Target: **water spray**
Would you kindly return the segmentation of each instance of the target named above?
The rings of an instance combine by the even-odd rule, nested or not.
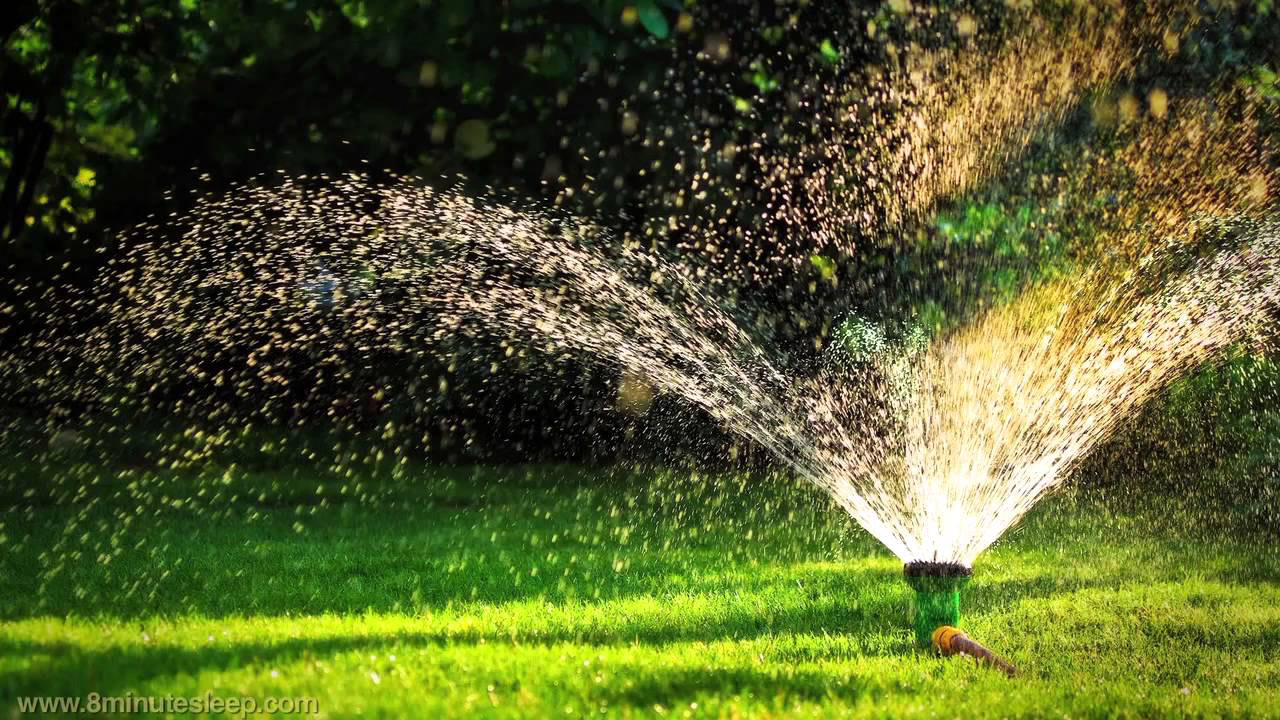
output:
[[[932,647],[944,656],[966,655],[981,663],[997,669],[1010,676],[1017,672],[1013,666],[956,628],[960,619],[960,591],[970,581],[972,569],[958,563],[915,561],[904,565],[905,580],[916,592],[913,623],[917,643],[923,647]]]

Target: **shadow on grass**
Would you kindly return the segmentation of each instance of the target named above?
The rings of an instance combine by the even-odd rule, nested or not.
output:
[[[203,648],[126,646],[91,649],[63,641],[0,640],[0,657],[25,657],[33,664],[23,671],[0,672],[0,689],[7,694],[76,694],[89,687],[103,693],[131,689],[154,678],[277,664],[302,659],[348,654],[366,655],[407,648],[449,647],[522,648],[564,645],[645,647],[661,650],[688,643],[749,642],[758,638],[821,635],[832,640],[828,646],[799,651],[807,661],[865,656],[900,656],[916,652],[906,632],[885,634],[904,627],[902,599],[882,592],[871,603],[864,597],[856,606],[834,597],[758,612],[745,610],[709,618],[691,619],[678,613],[649,615],[638,618],[621,617],[604,627],[592,624],[513,632],[508,628],[465,628],[457,632],[438,629],[387,634],[290,638],[275,642],[220,643]],[[673,681],[676,687],[707,681],[710,687],[761,687],[762,681],[791,688],[792,680],[744,670],[726,674],[715,673],[700,681],[701,671]],[[875,582],[884,582],[883,572]]]
[[[674,705],[702,695],[753,695],[759,698],[785,698],[817,701],[838,698],[846,700],[867,696],[876,685],[865,677],[852,674],[845,675],[833,682],[832,674],[810,669],[790,669],[785,672],[740,667],[736,668],[674,668],[647,673],[644,678],[621,687],[600,687],[592,694],[598,699],[611,705],[622,703],[645,706],[656,702]]]
[[[649,517],[615,520],[631,537],[628,545],[617,530],[593,521],[602,514],[596,507],[584,515],[580,506],[562,498],[543,515],[512,503],[484,510],[471,501],[446,496],[414,508],[330,508],[321,513],[270,511],[263,519],[211,518],[169,510],[127,528],[103,510],[82,518],[64,507],[36,512],[41,522],[32,524],[24,514],[15,525],[32,528],[32,536],[0,559],[0,592],[11,598],[0,610],[0,621],[68,614],[124,621],[192,614],[208,617],[441,610],[462,603],[502,604],[536,599],[556,603],[578,599],[613,600],[672,593],[747,592],[798,579],[823,591],[836,591],[867,580],[864,568],[783,577],[777,571],[761,575],[756,568],[775,568],[825,555],[826,548],[783,527],[758,529],[754,542],[743,542],[738,526],[688,533],[686,528],[652,524]],[[884,557],[869,541],[854,540],[845,550]],[[116,548],[110,563],[93,562],[106,547]],[[49,557],[74,557],[50,570]],[[94,528],[82,535],[62,528]],[[122,585],[146,591],[121,593]],[[294,523],[306,523],[306,533],[295,530]]]
[[[1100,589],[1119,589],[1127,586],[1189,581],[1220,583],[1224,585],[1280,585],[1280,566],[1263,558],[1232,548],[1219,548],[1211,563],[1197,565],[1195,560],[1205,560],[1203,546],[1187,546],[1155,560],[1134,559],[1143,566],[1131,572],[1123,566],[1111,565],[1107,571],[1081,576],[1064,567],[1060,571],[1048,566],[1034,575],[1008,579],[988,579],[978,573],[962,595],[962,612],[979,612],[997,610],[1013,602],[1059,597],[1076,592]]]
[[[132,535],[94,537],[85,547],[69,544],[84,557],[45,586],[36,582],[40,552],[65,540],[59,520],[78,513],[63,507],[13,511],[14,527],[38,526],[20,554],[0,558],[7,604],[0,617],[14,619],[68,614],[134,623],[153,617],[256,618],[334,614],[386,613],[439,611],[459,603],[491,606],[500,614],[506,603],[570,601],[600,590],[604,600],[651,599],[656,610],[639,617],[613,616],[603,623],[575,622],[534,630],[498,626],[296,638],[195,647],[138,645],[92,648],[56,641],[0,640],[0,658],[25,658],[31,662],[0,673],[0,694],[79,695],[87,688],[105,692],[133,689],[159,678],[333,656],[382,654],[385,649],[462,647],[507,650],[561,645],[646,647],[661,650],[688,643],[745,642],[768,637],[824,636],[787,650],[790,665],[858,656],[897,657],[916,653],[906,626],[910,594],[893,563],[877,560],[857,568],[829,564],[788,564],[787,557],[822,558],[829,548],[777,521],[777,514],[725,522],[694,540],[652,518],[615,520],[604,503],[597,507],[566,491],[531,493],[521,486],[488,493],[483,500],[454,489],[412,499],[417,508],[330,508],[317,515],[289,511],[315,505],[271,498],[253,502],[268,518],[256,524],[186,515],[169,510],[146,515],[147,524]],[[598,688],[607,700],[646,703],[722,691],[818,698],[865,693],[867,680],[854,676],[836,685],[819,672],[646,666],[629,687]],[[1088,576],[1076,576],[1039,556],[1009,558],[1035,573],[1011,579],[980,573],[963,598],[965,613],[997,612],[1012,602],[1137,583],[1115,563]],[[1229,582],[1277,582],[1277,567],[1248,554],[1219,561],[1201,577]],[[726,602],[728,610],[695,616],[665,610],[661,598],[674,593]],[[616,543],[614,523],[653,524],[648,550]],[[104,539],[129,549],[136,538],[149,543],[105,566],[93,562]],[[158,590],[154,600],[122,600],[118,588],[141,580]],[[1157,567],[1175,570],[1196,559],[1196,548],[1184,548],[1156,559]],[[549,551],[575,559],[574,575],[561,579],[542,560]],[[1173,624],[1148,630],[1199,645],[1207,642],[1195,630]],[[111,527],[115,505],[98,506],[78,527]],[[633,563],[625,573],[613,569],[618,553]],[[845,548],[873,554],[869,541],[858,540]],[[545,543],[556,534],[580,539],[554,546]],[[291,528],[297,517],[308,523],[308,535]],[[757,532],[752,543],[741,540],[744,526]],[[1019,543],[1031,548],[1043,544],[1035,535]],[[667,539],[677,541],[673,550],[656,550]],[[467,572],[453,574],[451,565],[464,561]],[[542,565],[546,573],[531,578],[531,565]],[[1276,645],[1274,631],[1262,641]],[[703,508],[703,518],[721,512]]]
[[[89,648],[67,642],[0,639],[0,657],[29,658],[27,668],[0,672],[0,690],[7,696],[39,694],[81,694],[87,687],[103,693],[137,689],[154,679],[251,667],[264,669],[286,662],[344,655],[369,656],[415,648],[474,648],[500,652],[562,645],[649,648],[661,652],[688,643],[749,642],[759,639],[810,636],[822,638],[770,651],[786,653],[786,671],[733,667],[728,668],[646,667],[629,685],[595,688],[605,701],[647,704],[695,697],[702,693],[752,693],[765,698],[780,694],[811,699],[831,697],[855,698],[867,694],[873,679],[849,674],[833,685],[830,674],[799,668],[803,663],[847,660],[854,657],[906,657],[917,653],[906,627],[910,595],[897,570],[881,568],[852,571],[830,566],[793,567],[769,580],[750,575],[735,575],[733,581],[689,587],[689,593],[724,599],[728,606],[700,615],[664,610],[658,597],[658,609],[631,616],[621,611],[602,624],[588,619],[521,629],[518,618],[507,622],[346,636],[296,637],[273,642],[215,643],[208,647],[136,646]],[[1125,585],[1118,571],[1065,579],[1048,569],[1016,580],[975,581],[964,597],[965,612],[988,613],[1014,600],[1028,600]],[[1225,652],[1273,652],[1280,628],[1269,626],[1250,636],[1220,636],[1177,618],[1145,618],[1143,631],[1126,642],[1191,644]],[[771,595],[768,590],[785,584],[787,592]],[[750,598],[763,587],[765,592],[758,604]],[[502,605],[491,608],[501,616]]]
[[[629,678],[627,683],[592,688],[592,694],[609,703],[628,702],[641,705],[686,701],[702,694],[749,694],[765,698],[783,696],[816,700],[831,698],[855,699],[871,694],[884,683],[866,673],[835,673],[804,665],[817,662],[840,662],[859,657],[910,657],[918,653],[906,632],[885,633],[902,627],[899,604],[888,599],[852,612],[834,600],[790,609],[770,623],[747,612],[690,627],[672,616],[667,623],[620,624],[610,628],[565,628],[550,632],[519,634],[496,630],[462,632],[416,631],[348,636],[297,637],[269,643],[255,642],[220,644],[206,648],[156,647],[118,647],[88,650],[72,643],[0,639],[0,657],[24,657],[32,661],[29,669],[0,673],[0,696],[47,694],[79,695],[89,689],[108,694],[140,690],[145,684],[163,678],[254,667],[262,670],[300,660],[327,659],[348,654],[363,657],[421,649],[475,649],[500,655],[525,649],[573,644],[583,649],[608,646],[661,653],[689,643],[739,641],[795,635],[823,636],[818,640],[780,649],[771,646],[763,652],[786,654],[785,658],[772,657],[764,667],[691,667],[688,655],[671,665],[653,663],[650,658],[621,659],[611,664],[613,671]],[[1140,631],[1112,639],[1123,644],[1135,644],[1129,652],[1146,652],[1155,647],[1192,645],[1212,652],[1268,656],[1280,641],[1280,625],[1265,625],[1246,635],[1207,632],[1202,622],[1193,619],[1146,617]],[[526,671],[536,676],[544,671],[532,662]]]
[[[36,559],[13,554],[0,560],[11,595],[0,619],[11,620],[67,614],[121,621],[190,615],[214,618],[250,615],[269,616],[436,611],[461,604],[503,605],[534,600],[555,604],[576,601],[616,601],[673,594],[757,594],[781,589],[817,600],[827,596],[857,603],[872,593],[894,598],[900,610],[884,626],[900,626],[911,597],[895,564],[886,558],[855,560],[848,565],[803,563],[786,565],[784,539],[736,545],[720,537],[662,552],[583,544],[531,547],[519,539],[496,545],[490,542],[490,531],[502,531],[498,523],[447,521],[444,513],[360,515],[354,523],[339,523],[305,536],[287,528],[226,522],[224,528],[170,521],[156,536],[179,538],[167,555],[143,564],[126,564],[127,555],[110,565],[83,562],[63,568],[52,580],[42,579]],[[1094,565],[1088,556],[1075,560],[1091,564],[1091,574],[1079,575],[1039,557],[1006,559],[1036,572],[1008,579],[980,569],[962,599],[964,613],[997,611],[1013,602],[1135,582],[1177,578],[1192,566],[1198,578],[1226,583],[1278,583],[1280,572],[1275,563],[1247,554],[1222,551],[1209,564],[1191,565],[1196,548],[1186,548],[1143,563],[1141,576],[1129,575],[1121,564]],[[129,585],[140,579],[157,591],[151,597],[123,596],[119,590],[122,579]],[[563,564],[531,578],[526,570],[551,552],[560,555]],[[823,626],[801,623],[801,629],[848,628],[851,618],[833,610]],[[563,527],[553,519],[529,527],[528,533],[550,537]],[[625,572],[616,572],[613,562],[619,552],[632,563]],[[465,561],[466,572],[452,573],[449,563]],[[572,555],[574,559],[569,576],[557,572]],[[750,623],[743,622],[746,632],[768,631]],[[759,563],[777,553],[778,561]],[[24,553],[40,549],[33,542]]]

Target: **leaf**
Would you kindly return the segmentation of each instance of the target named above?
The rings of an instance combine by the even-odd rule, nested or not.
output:
[[[930,334],[937,334],[946,326],[946,313],[942,306],[935,301],[930,300],[916,308],[916,314],[919,324]]]
[[[666,39],[669,34],[669,26],[665,16],[654,0],[640,0],[636,7],[641,24],[653,37],[660,39]]]
[[[819,50],[822,58],[827,62],[831,64],[835,64],[841,59],[842,55],[835,47],[832,43],[830,39],[824,39],[821,44]]]
[[[569,78],[573,73],[573,65],[568,55],[560,47],[549,44],[544,49],[539,65],[540,73],[553,78]]]
[[[778,84],[776,80],[772,78],[767,74],[758,70],[751,77],[752,84],[755,84],[760,93],[767,93],[777,88]]]
[[[354,26],[362,29],[367,27],[370,23],[370,19],[367,8],[364,2],[345,2],[340,5],[341,11]]]
[[[471,18],[472,14],[472,3],[468,0],[444,0],[441,6],[441,13],[447,25],[452,28],[460,28],[466,25]]]
[[[810,261],[813,266],[817,268],[823,278],[829,280],[834,277],[836,268],[834,261],[823,256],[815,254],[810,256]]]
[[[490,137],[490,130],[487,121],[480,119],[471,119],[463,122],[456,128],[454,137],[456,150],[465,157],[469,159],[481,159],[492,153],[497,146]]]

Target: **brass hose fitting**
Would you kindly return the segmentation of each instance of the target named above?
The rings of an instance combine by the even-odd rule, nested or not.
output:
[[[964,633],[953,627],[944,625],[937,628],[933,631],[932,638],[933,645],[942,655],[947,656],[962,654],[974,658],[976,662],[995,668],[1011,677],[1017,674],[1016,668],[1012,665],[977,642],[972,640]]]

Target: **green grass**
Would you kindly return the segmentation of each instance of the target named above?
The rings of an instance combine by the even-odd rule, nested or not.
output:
[[[1052,499],[982,559],[964,601],[964,628],[1023,669],[1013,680],[957,659],[938,659],[912,646],[909,597],[899,562],[808,490],[779,478],[662,472],[612,472],[553,466],[445,469],[376,461],[318,466],[165,471],[148,461],[122,467],[101,458],[55,459],[29,452],[14,455],[0,477],[0,717],[12,716],[19,696],[138,695],[315,697],[325,718],[361,714],[400,717],[1029,717],[1275,716],[1280,705],[1280,574],[1272,537],[1196,531],[1163,519],[1159,501],[1117,514],[1099,499]]]

